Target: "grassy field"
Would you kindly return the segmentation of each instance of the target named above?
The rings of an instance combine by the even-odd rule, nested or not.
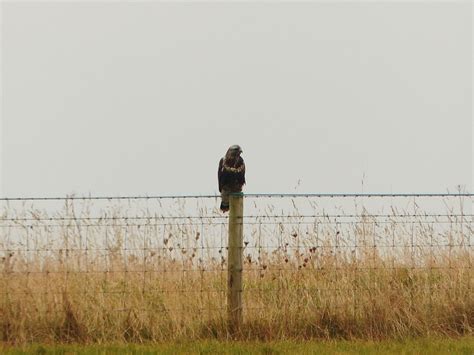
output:
[[[243,275],[244,324],[238,334],[229,334],[226,319],[226,259],[225,222],[201,218],[196,222],[186,217],[178,222],[152,216],[146,210],[140,218],[121,217],[118,211],[103,213],[101,218],[91,219],[89,210],[79,213],[69,207],[56,220],[36,209],[8,210],[2,215],[10,218],[1,230],[0,249],[3,253],[0,262],[0,341],[11,344],[109,343],[173,343],[181,341],[198,341],[199,346],[220,346],[206,341],[225,341],[229,340],[274,342],[284,340],[296,341],[311,347],[320,343],[304,343],[313,340],[377,340],[473,336],[474,326],[474,271],[470,224],[464,220],[432,221],[421,215],[415,219],[388,217],[383,220],[364,214],[348,222],[315,216],[310,223],[303,222],[299,212],[276,223],[273,216],[246,224]],[[300,346],[289,342],[270,345],[275,347]],[[393,344],[372,345],[357,343],[359,347],[386,346]]]
[[[397,341],[370,342],[364,341],[348,341],[296,342],[292,341],[260,343],[256,342],[230,342],[204,341],[189,343],[156,344],[148,345],[61,345],[57,346],[37,345],[32,345],[21,347],[1,347],[2,353],[9,354],[128,354],[248,354],[384,354],[459,354],[474,355],[474,337],[469,337],[454,339],[424,339]]]

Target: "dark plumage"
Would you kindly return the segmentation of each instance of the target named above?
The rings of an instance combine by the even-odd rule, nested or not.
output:
[[[245,178],[245,164],[241,156],[242,150],[239,145],[232,145],[228,150],[225,156],[220,160],[218,170],[218,179],[219,191],[221,194],[222,200],[220,208],[224,213],[229,210],[229,193],[240,192],[242,191],[242,186],[246,183]]]

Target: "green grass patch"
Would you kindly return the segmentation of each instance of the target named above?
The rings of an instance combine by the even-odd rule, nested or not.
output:
[[[203,341],[184,343],[172,343],[137,345],[139,344],[101,344],[81,345],[77,344],[67,345],[41,345],[37,344],[25,346],[14,346],[2,345],[0,349],[3,354],[388,354],[463,354],[470,355],[474,354],[474,337],[466,337],[462,338],[441,338],[375,342],[367,341],[310,341],[298,342],[292,341],[270,342],[235,342]]]

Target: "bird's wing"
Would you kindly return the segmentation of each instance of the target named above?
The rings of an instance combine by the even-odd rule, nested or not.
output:
[[[245,176],[245,172],[246,170],[244,161],[241,156],[240,159],[240,163],[241,169],[238,170],[240,170],[239,177],[240,182],[242,185],[246,184]]]

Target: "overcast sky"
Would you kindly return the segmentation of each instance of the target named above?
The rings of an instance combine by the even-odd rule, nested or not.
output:
[[[361,192],[364,179],[364,192],[444,192],[461,185],[472,192],[472,16],[470,1],[454,3],[405,2],[401,3],[310,3],[226,2],[163,3],[141,2],[2,3],[2,27],[1,193],[5,196],[51,196],[55,195],[204,194],[217,192],[217,163],[230,144],[241,144],[247,167],[247,192]]]

